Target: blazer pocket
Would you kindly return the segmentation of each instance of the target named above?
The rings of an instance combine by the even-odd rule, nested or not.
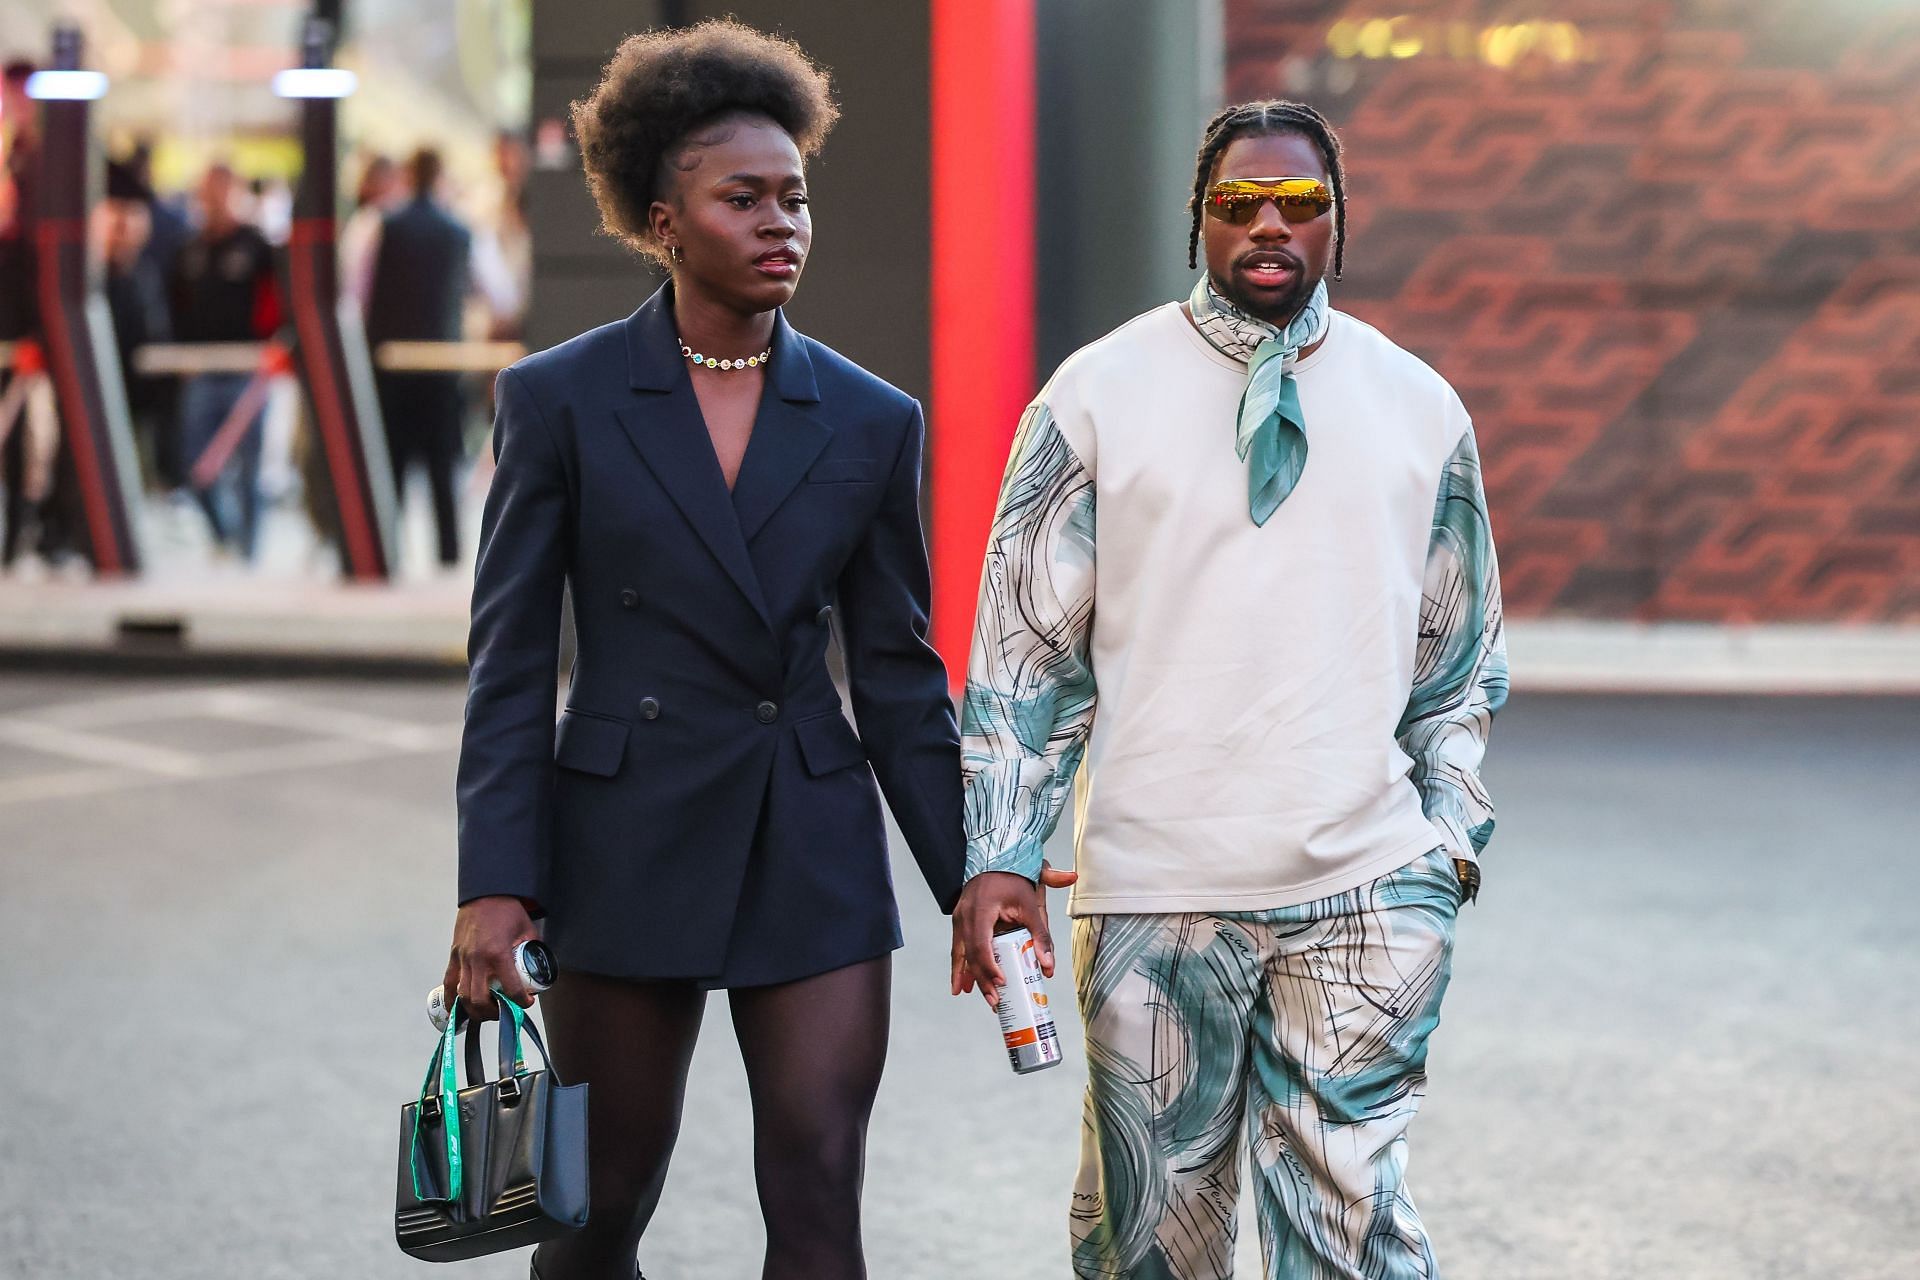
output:
[[[866,760],[864,748],[851,726],[840,713],[834,712],[801,720],[795,723],[794,728],[808,773],[818,777],[862,763]]]
[[[561,767],[603,777],[611,777],[619,772],[631,726],[627,722],[590,713],[583,713],[569,709],[564,711],[558,725],[554,761]]]
[[[824,484],[833,483],[870,483],[879,480],[881,463],[873,459],[831,459],[818,462],[807,472],[806,477],[810,483]]]

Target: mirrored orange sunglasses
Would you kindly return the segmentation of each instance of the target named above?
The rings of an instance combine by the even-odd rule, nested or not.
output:
[[[1309,223],[1328,212],[1334,205],[1333,193],[1323,180],[1307,177],[1272,177],[1222,180],[1206,190],[1203,207],[1210,216],[1225,222],[1243,225],[1251,222],[1261,205],[1270,200],[1289,224]]]

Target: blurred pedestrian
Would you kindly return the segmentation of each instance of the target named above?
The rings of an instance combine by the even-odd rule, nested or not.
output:
[[[193,227],[182,195],[163,196],[154,185],[152,162],[153,145],[151,139],[137,139],[123,162],[128,176],[146,196],[148,232],[140,252],[141,272],[149,272],[161,282],[163,300],[169,274],[181,250],[193,237]],[[138,393],[152,438],[155,479],[162,492],[184,492],[187,485],[179,419],[179,380],[174,374],[144,375],[127,370],[130,384],[137,378],[144,384]],[[166,318],[166,333],[171,334],[170,301]]]
[[[37,104],[26,94],[26,84],[36,68],[25,60],[10,60],[0,67],[0,341],[11,342],[36,335],[39,328],[32,228],[35,211],[33,181],[37,173],[38,131]],[[9,436],[5,466],[10,545],[18,501],[17,486],[20,471],[15,452],[20,446]],[[10,368],[0,368],[0,389],[13,376]]]
[[[106,195],[93,216],[96,236],[105,271],[105,290],[131,418],[150,475],[162,491],[180,486],[183,477],[173,415],[164,410],[167,388],[162,380],[136,370],[136,353],[142,345],[170,341],[171,327],[165,279],[158,266],[145,252],[152,230],[153,193],[129,165],[111,161],[107,168]]]
[[[35,67],[31,62],[13,59],[0,68],[0,171],[0,342],[37,341],[41,338],[34,239],[35,185],[38,173],[39,131],[37,105],[25,90]],[[11,565],[22,550],[38,550],[43,506],[52,480],[49,448],[57,449],[57,437],[49,443],[40,427],[44,415],[28,412],[24,402],[13,420],[0,449],[0,485],[4,486],[4,529],[0,529],[0,565]],[[19,375],[11,366],[0,369],[0,397]]]
[[[38,329],[37,298],[33,268],[33,245],[24,207],[27,197],[14,174],[0,165],[0,341],[11,342],[35,334]]]
[[[503,129],[496,135],[495,160],[500,187],[499,200],[491,218],[475,230],[474,271],[477,290],[488,310],[487,337],[496,341],[517,341],[523,336],[525,315],[529,299],[532,267],[531,237],[526,215],[527,176],[530,166],[528,148],[520,134]]]
[[[291,186],[281,176],[255,178],[248,184],[244,220],[256,227],[272,246],[284,246],[290,237],[293,215],[293,195]]]
[[[342,292],[354,301],[364,318],[382,220],[403,202],[404,192],[398,168],[390,157],[380,153],[370,153],[365,159],[356,188],[353,209],[342,226],[338,243],[339,269]]]
[[[38,104],[28,93],[27,85],[37,68],[31,61],[13,58],[0,67],[0,155],[4,155],[4,168],[13,179],[17,194],[15,216],[30,222],[37,211],[32,195],[38,171],[38,153],[40,145],[40,126]]]
[[[150,138],[137,139],[123,161],[129,175],[147,194],[150,233],[141,255],[152,262],[164,280],[179,251],[192,238],[193,226],[182,196],[162,196],[155,184],[152,164],[153,144]]]
[[[407,166],[409,200],[382,220],[367,299],[366,322],[368,340],[378,354],[379,344],[394,341],[458,341],[462,336],[462,308],[471,286],[471,233],[436,197],[443,167],[440,154],[430,147],[415,151]],[[455,471],[460,460],[463,406],[459,373],[379,370],[376,380],[398,497],[403,501],[408,470],[415,461],[425,466],[432,494],[440,564],[446,567],[459,564]]]
[[[207,170],[197,191],[201,224],[174,263],[170,283],[174,336],[181,342],[255,343],[269,338],[280,327],[284,311],[272,249],[260,231],[236,216],[236,175],[225,163],[216,163]],[[261,412],[254,411],[238,446],[211,484],[193,487],[209,520],[217,546],[231,548],[249,562],[255,555],[260,508]],[[253,376],[243,372],[210,372],[187,376],[181,388],[179,417],[186,464],[190,471],[239,404]]]

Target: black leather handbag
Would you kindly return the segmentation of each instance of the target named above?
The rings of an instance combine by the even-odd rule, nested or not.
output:
[[[396,1241],[404,1252],[427,1261],[455,1261],[535,1244],[584,1225],[588,1217],[587,1084],[564,1086],[556,1079],[539,1030],[512,1001],[500,997],[499,1079],[487,1081],[478,1037],[482,1023],[468,1017],[461,1002],[451,1012],[418,1099],[402,1108],[395,1218]],[[455,1043],[462,1026],[466,1031],[467,1087],[459,1088]],[[545,1070],[528,1071],[522,1057],[523,1038],[538,1046]]]

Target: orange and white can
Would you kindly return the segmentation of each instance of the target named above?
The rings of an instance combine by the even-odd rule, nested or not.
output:
[[[1022,1075],[1057,1065],[1063,1058],[1039,960],[1038,946],[1030,931],[1023,928],[995,936],[993,944],[995,959],[1006,981],[999,993],[997,1012],[1013,1071]]]

